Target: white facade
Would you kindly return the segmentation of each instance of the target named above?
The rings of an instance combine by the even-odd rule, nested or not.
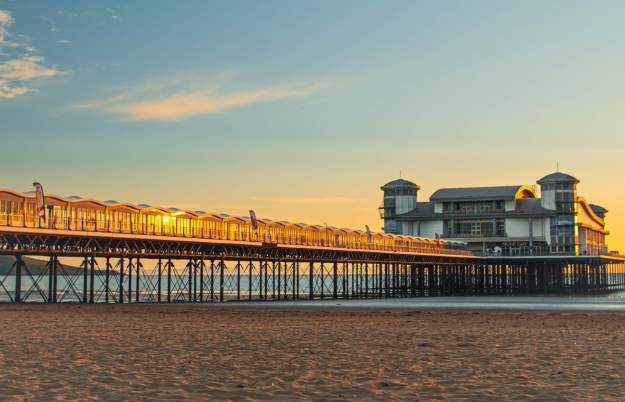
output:
[[[505,224],[506,236],[512,238],[530,238],[530,232],[534,241],[545,241],[549,242],[548,230],[549,226],[549,218],[505,218]]]

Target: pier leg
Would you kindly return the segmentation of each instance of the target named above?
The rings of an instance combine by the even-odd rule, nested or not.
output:
[[[109,302],[110,284],[110,257],[106,257],[106,260],[105,265],[106,263],[105,272],[105,302],[107,303]]]
[[[88,301],[88,278],[89,268],[88,257],[85,256],[83,259],[83,265],[82,263],[83,271],[83,286],[82,299],[82,303],[87,303]]]
[[[364,288],[365,286],[364,296],[365,298],[369,298],[369,265],[370,264],[366,263],[364,265],[364,271],[365,269],[364,276]]]
[[[333,298],[336,299],[338,298],[338,294],[337,273],[338,275],[337,263],[338,262],[334,261],[333,266]]]
[[[313,288],[314,284],[313,277],[313,262],[309,262],[309,299],[313,299],[314,292]]]
[[[288,299],[288,262],[286,259],[282,261],[282,265],[284,268],[284,276],[283,285],[284,283],[283,295],[285,300]]]
[[[301,290],[300,287],[300,276],[299,261],[296,261],[295,266],[296,273],[296,277],[297,285],[296,283],[297,293],[297,299],[301,298],[300,297]]]
[[[253,266],[252,261],[249,261],[248,266],[248,300],[252,301],[253,281]]]
[[[171,279],[172,267],[172,263],[171,259],[168,259],[167,266],[167,294],[166,298],[168,303],[172,302],[171,301]]]
[[[268,262],[265,262],[264,265],[264,300],[268,300]],[[262,268],[262,263],[261,266]]]
[[[128,262],[128,287],[127,291],[128,297],[128,303],[132,303],[133,281],[132,283],[133,268],[134,266],[132,257],[129,257]]]
[[[275,261],[273,261],[272,271],[276,271],[277,269],[277,299],[280,300],[281,296],[281,265],[279,260],[277,266]]]
[[[118,303],[124,303],[124,257],[121,257],[119,263],[120,268],[119,277],[119,288]]]
[[[320,297],[322,300],[324,297],[324,291],[325,283],[324,278],[325,280],[324,273],[324,262],[321,262],[320,267],[321,275],[320,280],[321,278],[321,282]]]
[[[220,290],[219,301],[222,302],[224,301],[224,275],[225,263],[223,259],[221,259],[220,264]]]
[[[272,294],[271,298],[274,299],[276,299],[276,267],[275,260],[273,260],[272,263]]]
[[[200,279],[199,296],[199,300],[200,302],[204,302],[204,271],[205,265],[204,258],[203,256],[200,260],[199,264],[200,272]]]
[[[294,261],[291,263],[292,273],[292,284],[293,290],[292,288],[293,294],[293,299],[297,299],[299,293],[297,275],[298,277],[297,268],[297,263],[298,262]]]
[[[237,275],[237,301],[240,301],[241,299],[241,260],[237,261],[236,269]]]
[[[188,278],[187,283],[188,281],[187,296],[188,302],[191,302],[193,299],[193,293],[194,271],[195,265],[193,259],[189,259],[188,264],[187,262],[188,272]]]
[[[136,274],[136,278],[135,297],[135,301],[140,303],[141,299],[141,268],[142,266],[139,258],[136,258],[136,268],[135,266]]]
[[[161,302],[162,286],[162,259],[160,258],[158,259],[157,268],[157,302],[159,303]]]
[[[15,275],[15,294],[14,303],[22,303],[21,291],[22,269],[23,261],[22,256],[18,254],[16,257],[15,268],[16,266]]]
[[[57,302],[57,298],[58,280],[58,267],[59,263],[58,258],[57,256],[54,256],[53,275],[53,287],[52,302],[55,303]]]
[[[95,288],[94,290],[95,284],[95,258],[93,255],[90,259],[90,286],[89,299],[89,303],[91,304],[95,303]]]
[[[53,283],[54,267],[53,269],[54,263],[54,256],[49,257],[48,268],[48,297],[47,302],[52,304],[53,300]]]
[[[215,300],[214,295],[214,267],[215,269],[214,259],[211,259],[210,272],[210,301],[212,302]]]
[[[198,277],[199,259],[195,258],[193,261],[193,294],[192,301],[197,302],[198,295],[197,290],[198,292]]]

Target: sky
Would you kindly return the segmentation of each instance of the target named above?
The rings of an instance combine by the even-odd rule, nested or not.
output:
[[[0,0],[0,186],[25,191],[38,179],[49,193],[238,214],[254,209],[259,217],[360,228],[379,228],[380,185],[401,176],[420,185],[419,201],[441,187],[530,184],[559,168],[581,179],[580,194],[609,209],[610,248],[625,250],[625,187],[621,176],[625,165],[625,23],[625,1],[546,1],[503,2],[493,1],[224,1],[54,1]]]

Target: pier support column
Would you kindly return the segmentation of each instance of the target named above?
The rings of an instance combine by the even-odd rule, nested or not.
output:
[[[199,275],[200,279],[199,296],[199,300],[200,302],[204,302],[204,271],[205,265],[204,256],[202,256],[199,263],[200,273]]]
[[[313,262],[309,262],[309,299],[313,300],[314,292],[314,279],[313,277],[314,273],[314,269]]]
[[[95,257],[91,255],[90,262],[90,284],[89,299],[89,303],[94,305],[95,301]]]
[[[119,288],[118,303],[124,303],[124,265],[125,261],[123,256],[120,258],[119,265],[120,270],[119,275]]]
[[[161,303],[162,283],[162,259],[160,258],[158,259],[157,268],[157,302]]]
[[[219,301],[222,302],[224,301],[224,277],[225,263],[223,259],[223,257],[220,262],[220,288]]]
[[[54,264],[54,256],[50,256],[48,263],[48,294],[47,303],[53,303],[53,286]]]
[[[136,261],[135,267],[136,275],[135,296],[135,302],[140,302],[141,300],[141,271],[142,265],[140,260],[137,256]]]
[[[337,281],[338,281],[337,275],[338,275],[337,261],[334,261],[333,264],[333,298],[336,299],[338,298],[338,285]]]
[[[15,303],[21,303],[22,301],[21,289],[22,285],[22,272],[23,260],[20,254],[16,255],[15,270],[15,297],[14,299]]]
[[[133,282],[132,280],[133,276],[133,268],[134,266],[132,257],[129,257],[128,262],[128,286],[127,290],[128,298],[128,303],[132,303]]]
[[[238,260],[236,265],[237,283],[237,301],[240,301],[241,299],[241,262],[242,261]]]
[[[169,304],[171,301],[171,284],[172,264],[171,258],[169,258],[166,264],[167,268],[167,290],[166,299]]]
[[[88,283],[89,265],[88,258],[86,255],[83,259],[82,267],[83,269],[83,282],[82,303],[87,303],[88,301]]]
[[[105,262],[105,288],[104,293],[105,291],[104,298],[105,302],[107,303],[109,302],[110,284],[110,270],[111,266],[110,265],[110,257],[106,257]]]

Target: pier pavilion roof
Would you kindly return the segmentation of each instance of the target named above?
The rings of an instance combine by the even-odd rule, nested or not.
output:
[[[409,188],[419,190],[420,188],[417,184],[413,183],[413,182],[402,179],[397,179],[387,183],[381,187],[381,190],[386,190],[400,188]]]
[[[560,172],[556,172],[543,177],[537,183],[541,185],[549,183],[570,183],[575,184],[579,183],[579,180],[571,175],[564,173]]]
[[[472,201],[487,200],[512,200],[518,198],[536,198],[536,194],[530,186],[524,185],[515,185],[513,186],[479,187],[455,188],[448,188],[440,189],[433,193],[429,200],[438,202],[449,201],[463,201],[468,200]]]

